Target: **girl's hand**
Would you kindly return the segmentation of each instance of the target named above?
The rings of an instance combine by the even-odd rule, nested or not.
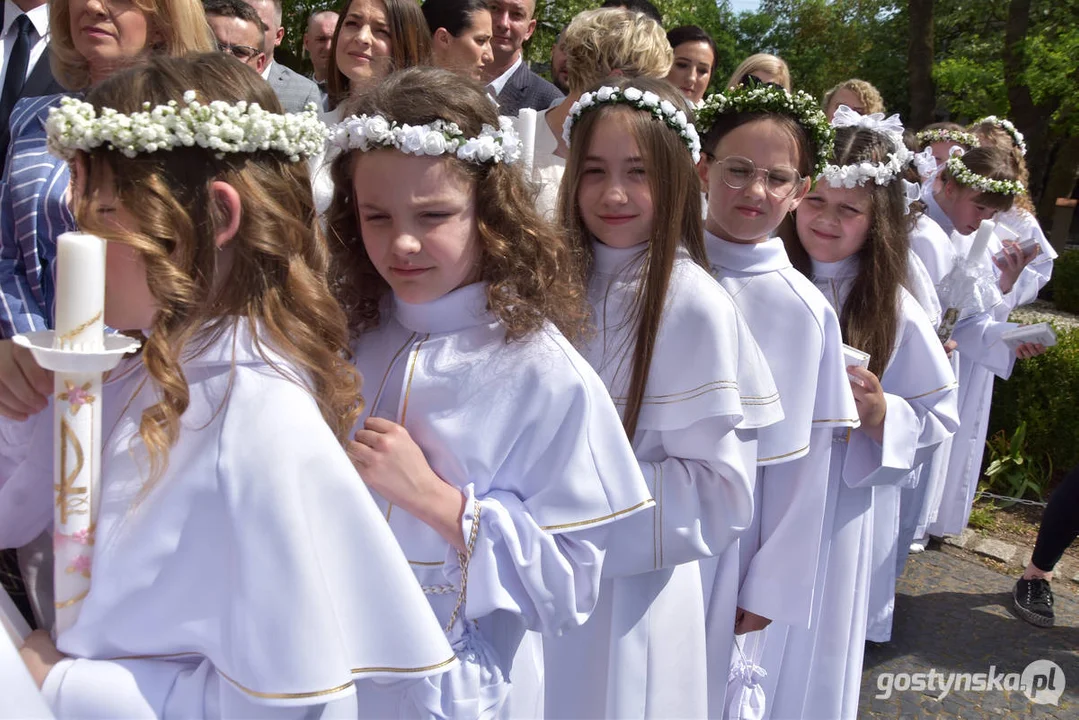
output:
[[[848,374],[852,376],[851,385],[861,425],[861,430],[877,442],[881,443],[883,439],[883,427],[887,409],[887,405],[883,390],[877,376],[866,369],[856,366],[847,366]]]
[[[44,409],[53,390],[53,373],[38,366],[29,350],[23,347],[15,345],[12,340],[0,340],[0,415],[19,421],[22,421]]]
[[[431,468],[421,450],[404,427],[387,419],[370,417],[364,422],[364,429],[357,431],[346,449],[362,478],[369,487],[389,502],[400,507],[438,531],[447,541],[463,553],[466,548],[460,524],[466,498],[461,492],[441,479]]]
[[[1022,271],[1037,254],[1037,247],[1031,255],[1024,255],[1017,242],[1011,241],[1004,241],[1002,250],[1003,256],[999,259],[994,259],[995,264],[1001,271],[1001,276],[999,280],[999,286],[1003,294],[1010,292]]]
[[[1036,343],[1025,343],[1018,346],[1015,351],[1017,359],[1029,359],[1044,353],[1047,348],[1043,345]]]
[[[756,614],[742,608],[738,607],[736,611],[736,617],[734,631],[735,635],[740,635],[761,630],[767,627],[773,620]]]
[[[54,666],[67,657],[58,651],[48,632],[39,629],[32,632],[27,637],[19,653],[31,676],[40,690],[43,685],[47,676]]]
[[[948,358],[951,359],[953,352],[958,348],[958,344],[954,339],[950,339],[944,343],[943,346]]]

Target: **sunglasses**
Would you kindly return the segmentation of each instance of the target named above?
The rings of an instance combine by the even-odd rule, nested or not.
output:
[[[257,48],[245,45],[233,44],[217,41],[217,47],[220,52],[229,53],[242,61],[246,61],[259,55],[262,51]]]

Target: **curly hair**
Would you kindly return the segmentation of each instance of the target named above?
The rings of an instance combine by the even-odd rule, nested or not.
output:
[[[157,308],[140,356],[160,400],[143,412],[139,433],[150,454],[150,488],[167,467],[169,451],[179,436],[181,419],[191,400],[182,363],[233,329],[241,317],[260,330],[253,343],[266,362],[310,392],[338,439],[344,442],[361,410],[360,379],[350,360],[346,319],[328,286],[329,252],[316,220],[307,163],[293,163],[275,152],[222,154],[194,147],[172,152],[143,153],[131,158],[104,148],[85,154],[87,183],[77,202],[76,215],[81,228],[135,249],[145,264],[147,283]],[[283,112],[275,94],[254,70],[224,53],[212,53],[180,59],[160,58],[110,77],[89,93],[88,103],[128,114],[142,109],[143,102],[159,105],[182,100],[186,91],[194,89],[203,101],[256,102],[268,111]],[[232,257],[226,280],[217,273],[216,228],[222,221],[215,209],[213,182],[224,181],[238,191],[242,210],[238,231],[228,244]],[[139,227],[121,231],[97,219],[95,187],[110,177],[120,203],[136,213]],[[299,373],[277,367],[266,350],[271,349],[298,369]]]
[[[616,71],[632,77],[642,76],[662,79],[667,76],[673,63],[673,51],[665,33],[659,23],[644,14],[619,8],[601,8],[584,11],[575,16],[563,32],[562,43],[569,75],[568,82],[571,93],[581,93]]]
[[[1029,195],[1029,172],[1023,152],[1019,149],[1012,137],[1005,129],[991,122],[983,122],[968,128],[979,140],[982,146],[993,147],[1010,154],[1018,170],[1018,180],[1028,191],[1014,198],[1014,205],[1032,214],[1036,213],[1035,209]]]
[[[704,242],[699,179],[691,156],[679,135],[653,115],[621,104],[604,104],[585,111],[573,125],[569,156],[559,196],[559,217],[567,232],[567,239],[580,258],[583,282],[590,273],[594,255],[591,233],[582,218],[577,196],[586,157],[599,120],[619,115],[627,120],[642,156],[655,209],[655,215],[633,306],[626,320],[636,328],[632,367],[623,425],[629,438],[634,438],[677,249],[683,245],[694,260],[706,270],[710,269]],[[689,111],[685,98],[666,81],[646,78],[609,78],[602,83],[622,90],[629,86],[654,93],[664,100]]]
[[[844,342],[871,355],[869,371],[880,377],[891,357],[899,327],[900,287],[905,284],[908,275],[909,237],[912,221],[906,214],[907,206],[901,182],[895,181],[886,185],[866,184],[871,200],[871,219],[864,245],[858,253],[859,273],[840,315],[840,323]],[[833,163],[840,165],[855,165],[862,162],[882,163],[894,149],[892,141],[882,134],[858,127],[837,128]],[[807,276],[811,276],[811,260],[799,240],[784,238],[793,265]]]
[[[191,0],[134,0],[133,5],[146,16],[148,27],[148,53],[181,58],[189,53],[208,52],[216,50],[216,42],[205,17],[202,4]],[[50,48],[49,55],[52,71],[59,83],[68,91],[83,90],[90,86],[91,81],[89,63],[75,47],[71,31],[71,19],[70,0],[50,0],[49,7]],[[156,44],[149,45],[150,39],[156,34],[161,38]]]
[[[501,163],[478,165],[447,156],[438,161],[449,163],[474,186],[478,221],[480,280],[487,283],[487,306],[507,332],[507,340],[518,340],[540,329],[549,320],[570,340],[578,338],[587,325],[588,307],[576,262],[561,235],[536,210],[533,190],[526,182],[519,166]],[[398,124],[423,125],[439,119],[457,124],[466,136],[477,137],[485,124],[499,127],[498,111],[480,84],[440,68],[418,67],[394,73],[375,88],[356,99],[349,109],[357,114],[378,115]],[[335,289],[346,311],[354,335],[377,326],[380,321],[380,303],[391,287],[378,273],[364,247],[354,197],[353,173],[360,151],[339,154],[330,168],[336,189],[327,216],[330,245],[336,259]]]
[[[865,115],[885,112],[885,105],[879,91],[869,82],[858,79],[849,79],[838,84],[832,88],[825,94],[822,106],[826,113],[832,100],[837,93],[843,90],[851,91],[859,100],[862,107],[860,114]]]

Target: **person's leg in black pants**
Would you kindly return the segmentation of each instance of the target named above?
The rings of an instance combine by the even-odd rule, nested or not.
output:
[[[1051,496],[1045,509],[1031,561],[1022,577],[1017,583],[1013,592],[1013,598],[1016,611],[1021,618],[1037,625],[1047,627],[1053,624],[1053,598],[1050,586],[1053,570],[1067,548],[1079,535],[1079,467],[1071,470]]]

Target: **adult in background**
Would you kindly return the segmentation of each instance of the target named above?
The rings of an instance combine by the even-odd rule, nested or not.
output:
[[[551,70],[552,81],[556,88],[564,95],[568,93],[568,70],[566,64],[566,57],[563,45],[564,28],[558,35],[552,47],[550,64]]]
[[[393,71],[430,63],[431,53],[431,36],[423,13],[415,0],[345,0],[333,35],[327,81],[329,110],[322,114],[323,121],[331,125],[342,121],[351,111],[350,98],[374,87]],[[311,160],[313,192],[316,208],[320,215],[328,209],[334,193],[331,165],[338,152],[331,147],[324,156]]]
[[[77,229],[68,204],[69,164],[47,152],[44,122],[50,109],[59,105],[63,93],[19,100],[10,114],[11,141],[0,187],[0,338],[0,392],[0,405],[9,417],[27,416],[45,408],[53,381],[24,353],[15,353],[11,335],[53,327],[55,238],[63,232]],[[153,52],[179,57],[192,52],[210,52],[215,46],[200,3],[189,0],[148,0],[142,5],[103,2],[99,0],[53,0],[48,4],[52,71],[61,86],[72,92],[81,92]],[[38,627],[51,628],[53,616],[51,580],[51,538],[47,533],[18,554]]]
[[[776,84],[791,92],[792,84],[789,68],[786,62],[777,56],[766,53],[758,53],[747,58],[737,67],[728,80],[727,87],[731,89],[748,82],[752,82],[751,77],[760,82]]]
[[[830,122],[840,106],[844,105],[860,115],[866,115],[885,112],[885,107],[882,97],[879,92],[873,85],[866,81],[858,79],[849,79],[838,84],[826,93],[823,104],[824,110]]]
[[[268,63],[263,49],[265,26],[252,6],[241,0],[203,0],[203,5],[207,20],[216,39],[218,49],[235,57],[261,74]]]
[[[1079,467],[1072,469],[1052,494],[1044,511],[1031,559],[1025,571],[1013,589],[1013,606],[1019,617],[1032,624],[1043,627],[1050,627],[1054,624],[1053,596],[1050,584],[1053,576],[1053,570],[1065,551],[1079,536]]]
[[[492,48],[494,60],[487,68],[488,92],[497,100],[501,115],[516,116],[523,107],[543,111],[562,95],[555,86],[530,70],[523,58],[522,49],[523,43],[531,37],[536,27],[535,12],[535,0],[491,0],[488,5],[492,16],[493,26]]]
[[[677,87],[692,104],[697,105],[701,102],[707,90],[716,66],[718,53],[715,41],[700,27],[693,25],[685,25],[673,29],[667,33],[667,38],[672,48],[674,55],[673,65],[667,77],[668,82]]]
[[[0,22],[0,57],[4,58],[0,71],[0,151],[6,158],[9,139],[9,122],[12,109],[19,99],[62,92],[62,88],[53,76],[48,59],[49,29],[49,11],[45,0],[4,0]]]
[[[339,17],[338,13],[332,10],[326,9],[312,12],[308,17],[305,33],[303,37],[303,48],[309,55],[312,63],[313,71],[311,78],[325,97],[334,31],[338,22]]]
[[[282,43],[285,32],[282,22],[282,0],[246,0],[257,12],[265,27],[263,49],[267,61],[262,74],[277,96],[286,112],[301,112],[309,102],[321,107],[322,97],[315,83],[285,66],[274,61],[275,48]]]
[[[493,60],[491,47],[492,27],[492,17],[485,0],[425,0],[422,10],[432,37],[432,54],[433,64],[482,83],[486,68]]]
[[[572,106],[583,94],[610,76],[665,78],[670,70],[673,54],[662,27],[653,19],[641,13],[618,8],[600,8],[579,13],[563,32],[563,44],[567,58],[569,94],[563,101],[547,110],[536,113],[534,123],[526,122],[529,111],[522,110],[518,123],[524,147],[534,147],[533,155],[522,158],[526,174],[538,188],[537,207],[547,219],[554,219],[560,186],[569,150],[563,138],[563,126]],[[534,140],[524,137],[534,125]]]
[[[633,12],[640,12],[653,19],[662,26],[663,21],[662,16],[658,8],[652,3],[647,0],[605,0],[600,8],[621,8],[629,10]]]

